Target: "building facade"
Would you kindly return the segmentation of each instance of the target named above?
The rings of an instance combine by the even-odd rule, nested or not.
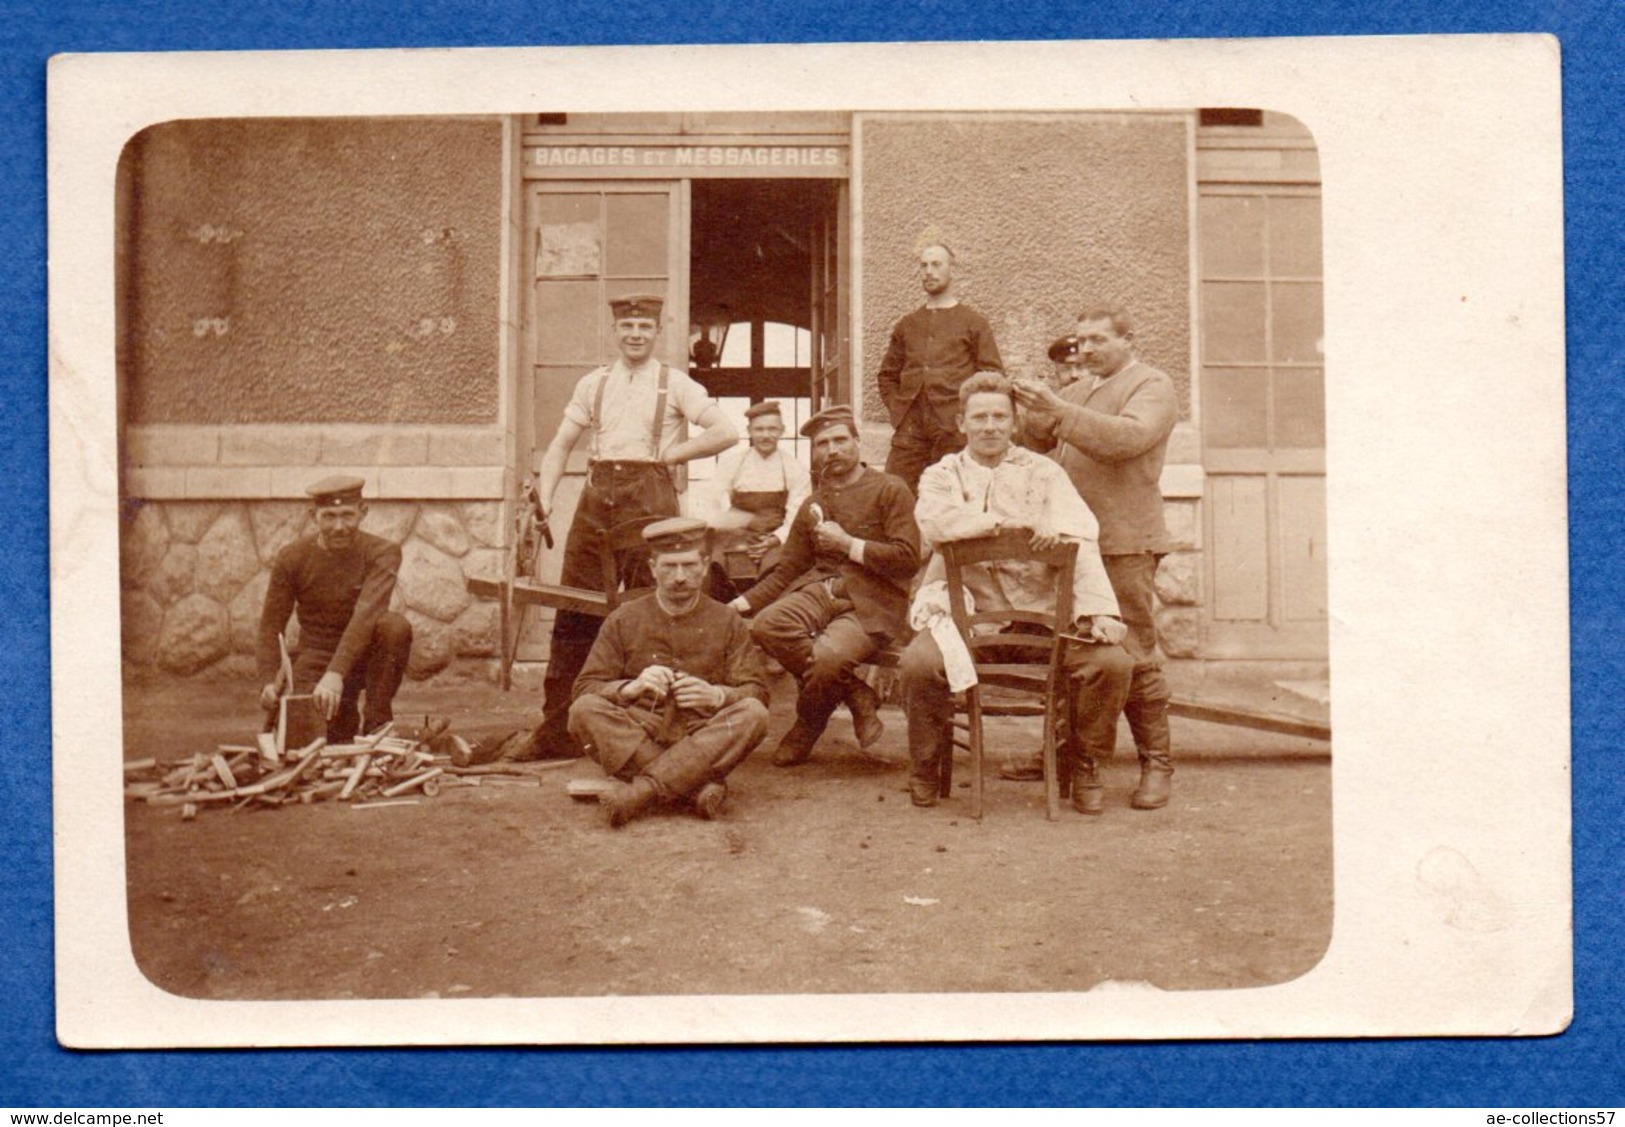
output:
[[[123,635],[127,668],[182,676],[246,674],[270,560],[304,525],[303,487],[314,477],[350,471],[368,480],[369,528],[404,544],[398,603],[417,629],[412,675],[492,672],[499,643],[496,606],[468,595],[466,579],[503,574],[519,481],[534,469],[578,377],[613,356],[607,298],[652,290],[667,298],[663,360],[687,368],[737,417],[752,400],[780,398],[797,419],[831,401],[857,405],[868,459],[883,462],[890,430],[873,381],[892,323],[921,302],[915,256],[932,241],[955,248],[960,296],[988,317],[1009,372],[1053,379],[1047,348],[1085,302],[1118,302],[1134,313],[1140,357],[1174,376],[1182,407],[1162,485],[1177,547],[1159,574],[1160,618],[1171,657],[1203,661],[1326,662],[1324,419],[1318,157],[1298,123],[1264,111],[1198,109],[1162,112],[685,114],[183,121],[152,126],[128,145],[118,174]],[[555,527],[568,526],[585,464],[578,450],[558,499]],[[545,623],[527,624],[520,661],[545,659]]]

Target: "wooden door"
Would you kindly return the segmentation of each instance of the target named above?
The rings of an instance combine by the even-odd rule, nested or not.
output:
[[[850,235],[847,182],[841,181],[829,185],[833,206],[820,212],[809,235],[809,245],[812,251],[812,297],[810,411],[815,412],[832,403],[851,403],[852,388],[846,372],[850,333],[846,283],[845,258]]]
[[[656,293],[666,298],[659,352],[662,361],[685,370],[688,332],[688,241],[685,181],[530,181],[526,186],[524,259],[521,267],[529,289],[525,311],[519,442],[523,472],[535,471],[580,377],[616,357],[609,299],[631,293]],[[586,460],[585,440],[574,452],[550,513],[556,547],[539,559],[539,578],[557,581],[566,535],[580,495]],[[520,660],[536,660],[546,655],[540,643],[549,619],[538,614],[521,635]]]
[[[1318,188],[1303,185],[1202,184],[1199,199],[1201,365],[1200,412],[1206,474],[1207,592],[1203,654],[1209,658],[1327,659],[1327,622],[1325,446],[1320,202]]]

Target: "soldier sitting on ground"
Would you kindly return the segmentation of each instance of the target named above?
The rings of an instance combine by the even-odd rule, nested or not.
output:
[[[689,801],[701,818],[717,818],[728,793],[723,779],[766,737],[768,688],[760,657],[739,614],[702,593],[709,562],[705,521],[679,517],[652,523],[643,532],[650,549],[655,591],[618,607],[603,623],[576,684],[568,721],[571,734],[617,783],[601,799],[612,827],[622,826],[661,800]]]

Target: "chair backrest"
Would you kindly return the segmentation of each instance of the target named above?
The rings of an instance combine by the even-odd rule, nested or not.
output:
[[[639,517],[620,522],[600,534],[598,547],[603,587],[607,601],[607,609],[612,610],[621,602],[645,593],[653,587],[649,553],[642,536],[643,529],[649,524],[669,518],[657,515]]]
[[[936,546],[944,558],[950,608],[954,623],[965,641],[977,669],[979,684],[1032,692],[1045,692],[1055,671],[1058,635],[1071,629],[1077,543],[1064,542],[1052,549],[1036,550],[1030,546],[1030,533],[1022,529],[976,539],[946,542]],[[980,566],[994,567],[1007,562],[1037,562],[1052,568],[1055,587],[1055,612],[1049,614],[1005,608],[969,607],[965,580],[967,569]]]

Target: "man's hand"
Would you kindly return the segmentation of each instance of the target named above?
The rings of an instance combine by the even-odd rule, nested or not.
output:
[[[1127,626],[1119,618],[1103,615],[1095,615],[1090,619],[1089,636],[1092,641],[1103,644],[1119,644],[1127,635]]]
[[[264,685],[259,696],[259,702],[262,708],[269,710],[277,707],[281,694],[279,682],[273,682]]]
[[[817,524],[813,531],[819,551],[834,552],[844,556],[848,554],[854,539],[839,523],[832,520],[826,520]]]
[[[733,599],[727,604],[729,608],[744,616],[748,616],[751,612],[751,608],[749,603],[742,595]]]
[[[1029,544],[1032,549],[1039,551],[1045,551],[1057,547],[1061,541],[1059,533],[1052,527],[1047,519],[1041,518],[1032,526]]]
[[[693,675],[684,673],[676,675],[672,688],[672,693],[679,708],[707,714],[713,714],[722,707],[726,697],[724,689]]]
[[[765,555],[771,550],[780,546],[777,536],[771,533],[767,533],[756,537],[747,544],[746,553],[753,563],[759,564]]]
[[[678,675],[673,670],[663,665],[651,665],[643,670],[635,679],[625,684],[620,691],[623,699],[634,700],[646,694],[652,695],[655,699],[663,699],[671,688]]]
[[[1060,411],[1066,406],[1066,402],[1046,382],[1023,379],[1011,381],[1017,405],[1021,408],[1023,421],[1028,428],[1043,436],[1051,435],[1058,423]]]
[[[319,680],[313,691],[314,702],[324,720],[331,721],[337,713],[343,692],[343,677],[336,672],[328,671]]]

